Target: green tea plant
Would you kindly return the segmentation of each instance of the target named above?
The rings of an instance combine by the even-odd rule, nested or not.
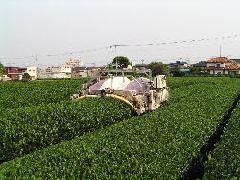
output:
[[[240,177],[240,124],[240,103],[236,111],[230,120],[225,130],[222,140],[217,146],[213,153],[209,155],[209,159],[206,164],[205,170],[205,174],[204,179],[239,179]]]
[[[214,131],[226,111],[232,103],[237,94],[239,94],[240,81],[236,79],[224,78],[170,78],[171,96],[171,100],[169,104],[160,108],[154,112],[138,117],[131,118],[123,122],[117,123],[107,128],[101,129],[74,139],[67,142],[63,142],[14,160],[4,163],[0,165],[0,178],[15,177],[32,178],[36,178],[40,177],[44,179],[48,178],[57,179],[83,178],[92,179],[137,179],[142,178],[159,179],[177,179],[188,166],[192,158],[197,155],[201,148]],[[189,81],[185,87],[186,81]],[[178,83],[177,87],[174,83]]]
[[[44,105],[48,103],[51,103],[63,101],[68,101],[72,93],[79,90],[82,84],[88,80],[86,79],[72,79],[70,80],[51,80],[37,81],[33,81],[25,83],[21,82],[12,82],[0,83],[0,111],[4,112],[6,108],[7,109],[15,108],[32,106],[39,105]]]
[[[44,147],[58,143],[64,140],[69,140],[73,138],[106,126],[130,118],[132,115],[132,111],[129,106],[117,100],[109,98],[100,99],[98,98],[86,98],[88,99],[83,99],[77,102],[66,102],[51,104],[44,106],[21,108],[10,110],[2,115],[0,119],[0,162],[7,161]]]

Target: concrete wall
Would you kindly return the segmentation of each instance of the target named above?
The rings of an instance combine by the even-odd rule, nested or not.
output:
[[[56,79],[67,78],[71,78],[71,74],[59,72],[60,73],[47,73],[42,72],[38,74],[38,78],[41,79]]]

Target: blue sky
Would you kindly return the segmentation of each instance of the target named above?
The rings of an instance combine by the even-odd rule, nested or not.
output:
[[[0,0],[0,61],[6,64],[15,64],[26,65],[35,63],[35,58],[30,57],[16,59],[15,57],[33,56],[37,55],[38,59],[37,63],[42,65],[61,64],[70,57],[83,59],[86,64],[94,63],[98,65],[104,64],[110,61],[116,55],[122,55],[130,57],[133,61],[137,63],[144,59],[144,62],[150,62],[156,60],[160,60],[166,63],[181,58],[186,59],[192,62],[205,59],[219,54],[219,46],[222,45],[223,49],[223,55],[236,58],[240,58],[240,37],[217,39],[215,37],[240,35],[240,27],[239,18],[240,1],[236,0],[136,0],[43,0],[39,1],[33,0]],[[119,47],[116,52],[112,49],[108,48],[95,51],[81,51],[84,50],[105,47],[115,44],[143,44],[179,41],[207,38],[211,40],[192,43],[155,46],[133,47]],[[72,52],[74,51],[80,53],[55,56],[47,56],[45,55]]]

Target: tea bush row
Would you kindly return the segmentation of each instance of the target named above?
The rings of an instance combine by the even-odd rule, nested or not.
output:
[[[240,103],[238,107],[238,108],[233,116],[230,120],[229,123],[225,129],[225,131],[221,141],[217,146],[213,153],[209,155],[209,159],[206,165],[204,179],[240,179]]]
[[[184,86],[175,87],[171,91],[171,102],[166,106],[161,107],[155,112],[146,114],[140,117],[135,117],[114,125],[74,139],[70,141],[61,143],[33,153],[6,163],[0,164],[0,177],[4,178],[8,177],[43,178],[63,178],[114,179],[130,179],[149,178],[176,179],[180,177],[183,172],[188,166],[192,158],[198,154],[200,149],[215,130],[226,111],[232,103],[234,99],[239,92],[240,82],[235,79],[220,79],[208,78],[201,81],[207,81],[197,84],[198,78],[181,78],[179,84],[183,83],[187,79],[194,85],[188,87]],[[181,94],[190,91],[188,95]],[[178,100],[178,96],[183,97]]]
[[[49,104],[45,106],[41,106],[15,109],[9,111],[0,117],[0,162],[7,161],[23,155],[33,151],[50,145],[59,143],[60,141],[72,139],[76,136],[80,136],[86,133],[129,118],[132,116],[132,111],[129,106],[117,100],[109,98],[99,99],[86,98],[78,102],[65,102],[53,104]]]

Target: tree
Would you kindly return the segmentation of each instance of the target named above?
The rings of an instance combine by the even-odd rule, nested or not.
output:
[[[185,73],[181,71],[180,72],[180,68],[171,68],[170,72],[172,75],[172,76],[176,77],[180,77],[185,76]]]
[[[190,69],[192,74],[195,75],[203,75],[204,73],[204,69],[200,67],[191,67]]]
[[[118,66],[118,68],[122,69],[123,68],[127,68],[129,64],[130,65],[131,65],[130,60],[126,57],[122,56],[118,56],[114,58],[112,62],[113,65],[116,69],[116,62]]]
[[[113,67],[112,63],[108,63],[110,64],[107,64],[106,68],[109,69],[113,69]]]
[[[5,70],[3,64],[0,63],[0,76],[1,76],[5,74]]]
[[[22,77],[22,81],[26,81],[24,82],[29,81],[31,80],[31,76],[27,73],[24,73]]]
[[[148,67],[148,68],[152,70],[152,74],[153,76],[160,75],[165,75],[169,74],[169,70],[168,65],[164,64],[161,62],[153,62],[149,64]]]

